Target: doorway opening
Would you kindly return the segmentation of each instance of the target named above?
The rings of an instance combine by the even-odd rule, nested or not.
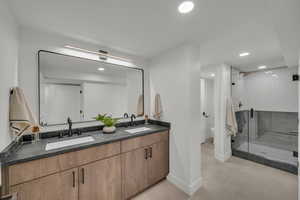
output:
[[[213,144],[214,136],[214,129],[215,131],[214,124],[214,79],[212,78],[201,78],[200,80],[201,88],[200,86],[201,92],[201,116],[203,124],[203,134],[202,143],[207,142],[212,142]]]

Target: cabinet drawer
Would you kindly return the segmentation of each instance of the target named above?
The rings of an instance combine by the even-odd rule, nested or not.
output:
[[[143,147],[148,146],[152,144],[156,143],[160,141],[167,141],[169,137],[168,131],[165,131],[161,132],[144,136],[138,137],[135,138],[122,141],[121,142],[121,150],[122,152],[126,152]]]
[[[76,167],[85,164],[98,160],[100,160],[115,155],[120,154],[120,142],[113,143],[90,148],[78,151],[67,153],[56,156],[27,162],[10,166],[8,170],[9,172],[9,184],[10,186],[22,183],[28,181],[51,174]]]
[[[49,174],[55,173],[59,171],[59,167],[58,156],[53,156],[55,157],[51,157],[23,163],[10,166],[8,170],[9,172],[9,186],[14,185],[34,179],[40,177],[45,176]]]
[[[78,200],[78,170],[76,169],[66,171],[57,173],[37,179],[11,187],[10,190],[11,193],[17,192],[18,200]]]
[[[116,143],[112,143],[95,147],[90,148],[86,149],[76,152],[77,153],[76,158],[77,156],[77,166],[78,166],[89,163],[94,161],[103,159],[109,157],[119,154],[120,154],[120,142],[114,142]]]

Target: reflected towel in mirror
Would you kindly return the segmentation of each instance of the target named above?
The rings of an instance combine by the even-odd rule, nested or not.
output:
[[[162,106],[160,94],[156,94],[155,98],[154,113],[153,117],[156,119],[160,119],[162,115],[163,111]]]
[[[145,115],[144,114],[144,105],[143,104],[144,100],[143,95],[139,95],[138,99],[137,110],[137,114],[136,112],[137,116],[138,117]]]

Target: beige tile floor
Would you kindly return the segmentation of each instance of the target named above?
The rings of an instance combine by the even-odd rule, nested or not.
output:
[[[203,187],[196,192],[192,197],[189,197],[167,181],[162,182],[149,189],[143,193],[135,197],[134,200],[213,200],[297,200],[297,176],[275,169],[252,162],[246,160],[233,157],[227,162],[223,163],[216,160],[213,155],[213,144],[202,144],[203,180],[204,178]]]

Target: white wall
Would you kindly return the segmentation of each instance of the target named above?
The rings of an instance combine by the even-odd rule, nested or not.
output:
[[[200,76],[199,49],[191,46],[182,46],[161,54],[160,56],[153,59],[149,66],[150,75],[151,101],[153,103],[156,92],[161,95],[163,110],[162,120],[171,122],[170,145],[170,174],[167,178],[187,193],[191,194],[199,188],[202,182],[201,177],[201,168],[200,129],[199,125],[200,119]],[[151,104],[151,110],[154,110],[153,104]]]
[[[48,124],[48,125],[53,124],[59,124],[66,123],[69,116],[73,122],[79,122],[81,117],[80,111],[81,109],[81,93],[80,95],[81,85],[73,85],[51,84],[41,84],[41,121]]]
[[[231,97],[230,86],[231,86],[230,81],[231,72],[230,67],[224,64],[220,64],[216,69],[214,87],[214,92],[215,108],[214,110],[215,114],[215,118],[214,147],[215,145],[214,151],[215,157],[219,160],[223,162],[228,160],[231,156],[232,152],[231,151],[231,137],[228,135],[226,127],[226,114],[227,100]]]
[[[271,71],[279,77],[273,77],[272,74],[267,74],[263,72],[257,72],[242,76],[241,74],[238,78],[237,71],[235,71],[233,81],[237,84],[233,88],[233,99],[235,99],[235,105],[237,105],[238,101],[242,101],[244,105],[241,109],[248,109],[253,108],[256,110],[269,111],[298,112],[298,82],[292,81],[292,75],[298,73],[298,67],[292,67],[290,68],[284,68]]]
[[[4,149],[11,141],[11,137],[9,129],[9,122],[8,124],[9,116],[9,94],[10,88],[17,85],[17,76],[18,54],[18,28],[8,6],[5,1],[0,1],[0,47],[0,151]]]
[[[142,76],[141,71],[135,70],[126,71],[123,75],[114,76],[110,74],[101,75],[89,73],[75,72],[56,69],[44,69],[41,74],[41,81],[43,83],[41,89],[41,115],[42,119],[49,124],[60,124],[65,123],[68,116],[75,122],[92,120],[98,114],[112,114],[113,117],[122,117],[125,112],[129,114],[137,114],[137,105],[139,96],[142,95]],[[83,86],[83,97],[80,101],[79,92],[79,88],[77,93],[73,93],[75,86],[70,86],[62,85],[65,83],[71,84],[70,83]],[[60,97],[64,96],[65,101],[61,100],[61,103],[54,101],[59,98],[57,96],[61,93]],[[71,90],[64,93],[69,95],[68,99],[63,93],[58,92],[68,88]],[[84,119],[80,120],[79,110],[82,110]],[[68,106],[64,106],[64,102],[70,102],[70,101],[74,102]],[[75,98],[74,95],[76,95],[78,101],[71,100]],[[82,102],[82,109],[79,105],[81,100]],[[53,108],[54,104],[58,108]],[[47,77],[47,79],[43,78],[42,77]]]
[[[23,88],[25,93],[29,100],[30,105],[32,105],[33,111],[38,117],[38,73],[37,54],[39,50],[46,50],[65,53],[64,49],[63,47],[68,44],[88,49],[95,50],[103,48],[103,47],[80,41],[70,38],[44,32],[41,32],[23,27],[21,28],[20,39],[19,63],[20,63],[18,72],[20,86]],[[144,68],[148,62],[140,58],[119,52],[106,48],[113,54],[119,56],[123,56],[135,61],[134,63]],[[149,78],[147,77],[147,73],[145,79],[145,89],[149,88]],[[148,105],[146,100],[146,111],[149,111]],[[147,98],[149,95],[146,89],[145,94]]]
[[[83,107],[85,118],[85,120],[91,120],[99,114],[112,114],[113,117],[121,117],[127,110],[127,98],[128,100],[126,86],[110,84],[87,83],[83,83],[83,98],[84,100]]]
[[[128,114],[133,114],[137,115],[137,108],[139,96],[142,95],[142,81],[141,72],[139,71],[129,71],[131,72],[127,72],[127,85],[126,89],[127,95],[127,108],[126,112],[130,113]]]

